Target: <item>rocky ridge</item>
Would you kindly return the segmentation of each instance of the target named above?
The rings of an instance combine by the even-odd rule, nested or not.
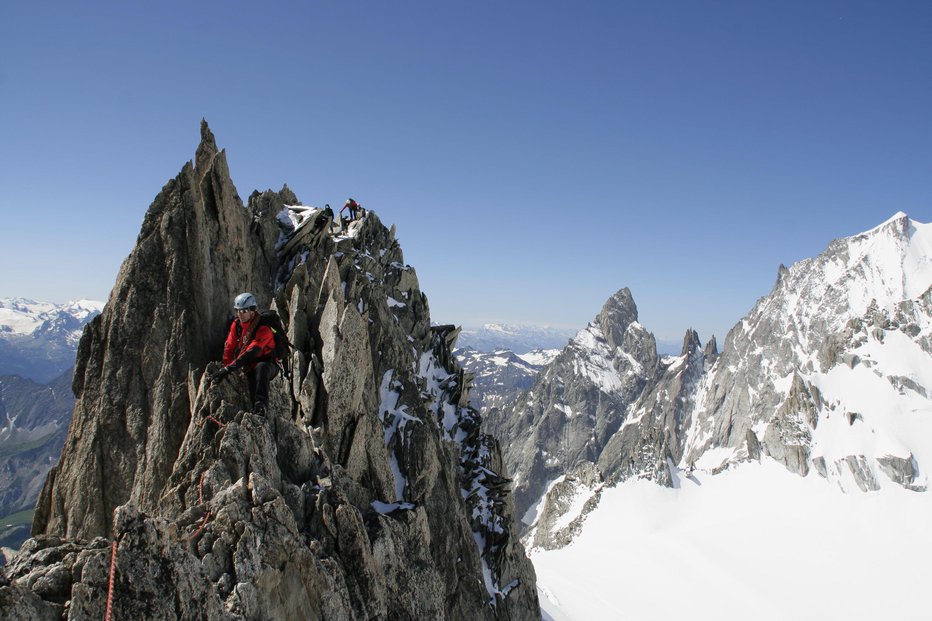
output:
[[[195,159],[164,187],[146,215],[136,247],[124,264],[104,313],[89,325],[81,342],[73,384],[77,402],[61,461],[50,473],[38,505],[31,538],[7,569],[0,591],[4,614],[12,610],[26,618],[102,618],[109,608],[117,618],[273,619],[524,619],[539,618],[533,570],[515,535],[512,504],[497,442],[479,430],[479,413],[468,403],[468,378],[451,354],[457,334],[452,326],[431,327],[427,301],[396,240],[373,212],[341,229],[324,212],[302,206],[291,191],[254,193],[244,208],[230,179],[225,157],[205,123]],[[206,379],[220,353],[231,298],[248,289],[279,311],[293,346],[293,377],[274,381],[269,416],[249,412],[244,379],[236,375],[211,385]]]

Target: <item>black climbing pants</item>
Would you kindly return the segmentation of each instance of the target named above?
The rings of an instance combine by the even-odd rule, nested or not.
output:
[[[252,399],[254,410],[258,410],[260,405],[265,409],[268,405],[269,389],[270,380],[274,378],[278,373],[279,368],[274,362],[264,361],[257,364],[255,368],[247,373],[247,377],[251,399]]]

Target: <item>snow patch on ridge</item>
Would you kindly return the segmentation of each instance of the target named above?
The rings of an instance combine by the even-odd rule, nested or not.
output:
[[[601,329],[591,323],[587,328],[579,331],[570,344],[586,352],[586,356],[574,356],[573,361],[573,371],[575,375],[585,377],[601,390],[606,393],[613,393],[622,390],[622,384],[617,372],[612,364],[612,353],[605,340]]]

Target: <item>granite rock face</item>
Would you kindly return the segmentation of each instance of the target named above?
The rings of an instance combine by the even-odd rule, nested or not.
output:
[[[684,450],[685,432],[693,404],[692,397],[706,367],[708,346],[704,349],[696,332],[691,329],[685,334],[681,356],[662,360],[655,376],[630,409],[631,413],[619,431],[613,435],[602,452],[598,464],[601,471],[612,482],[621,481],[633,476],[649,478],[663,485],[671,486],[673,481],[669,465],[679,463]]]
[[[34,535],[10,567],[8,588],[31,593],[65,618],[103,617],[110,590],[116,618],[285,619],[539,619],[534,572],[515,534],[511,496],[497,443],[479,429],[479,413],[469,405],[468,379],[451,354],[457,331],[449,326],[431,327],[427,301],[393,234],[372,211],[341,229],[324,211],[300,206],[292,191],[254,193],[244,208],[231,182],[224,158],[205,123],[195,161],[167,184],[148,212],[135,250],[125,262],[104,313],[90,325],[82,339],[74,385],[78,401],[61,462],[50,474],[37,508]],[[210,384],[205,376],[218,367],[231,299],[245,289],[279,312],[292,345],[292,376],[274,378],[268,415],[251,413],[245,379],[239,373]],[[54,588],[36,589],[39,574],[57,576]],[[101,562],[114,568],[113,579],[101,579]],[[10,601],[39,606],[32,595]]]

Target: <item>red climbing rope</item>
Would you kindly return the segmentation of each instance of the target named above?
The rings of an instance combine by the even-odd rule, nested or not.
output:
[[[189,540],[194,541],[204,529],[212,513],[208,510],[199,528],[190,536]],[[198,503],[199,505],[203,504],[203,480],[208,470],[204,470],[200,476],[198,487]]]
[[[221,428],[225,428],[226,425],[222,423],[215,418],[211,415],[206,415],[206,418],[212,421],[216,424]]]
[[[116,562],[118,546],[116,531],[115,531],[111,548],[111,560],[109,577],[109,581],[105,621],[111,621],[113,595],[115,578]]]
[[[225,428],[226,425],[222,423],[217,419],[210,414],[206,414],[203,419],[198,420],[196,423],[199,426],[204,425],[208,419],[213,422],[220,428]]]

